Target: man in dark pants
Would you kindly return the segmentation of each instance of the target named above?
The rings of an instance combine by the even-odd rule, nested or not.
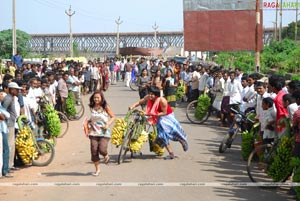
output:
[[[64,114],[66,114],[66,100],[68,96],[68,89],[67,82],[69,75],[69,73],[68,72],[64,72],[62,77],[58,82],[58,103],[60,107],[59,107]]]
[[[9,168],[12,169],[18,169],[14,167],[15,147],[15,126],[17,115],[14,98],[18,95],[20,89],[21,91],[22,87],[19,87],[17,83],[13,82],[12,82],[8,84],[8,91],[7,95],[4,98],[2,102],[2,106],[7,110],[10,115],[10,118],[7,119],[7,124],[9,132],[7,138],[9,146],[9,150],[10,154],[9,159]]]

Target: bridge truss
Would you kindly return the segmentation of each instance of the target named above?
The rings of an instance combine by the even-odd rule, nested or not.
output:
[[[155,41],[154,32],[142,32],[140,33],[120,33],[120,48],[129,47],[155,48],[155,43],[160,49],[161,47],[164,51],[170,47],[178,47],[183,48],[184,43],[184,39],[183,32],[157,32],[157,44]],[[107,53],[115,53],[116,49],[117,33],[84,33],[82,34],[73,34],[73,43],[77,48],[78,52],[84,52]],[[69,34],[33,34],[31,38],[28,43],[28,51],[33,52],[45,54],[62,53],[69,53]],[[274,30],[269,28],[265,29],[263,38],[265,45],[269,43],[273,36]]]
[[[183,32],[158,32],[156,37],[157,43],[155,41],[154,33],[150,32],[145,32],[143,33],[120,33],[120,48],[129,47],[134,47],[155,48],[155,43],[161,49],[165,50],[169,47],[183,47],[184,42],[183,39]],[[75,47],[76,45],[79,52],[116,52],[116,44],[117,38],[116,33],[93,33],[91,34],[87,33],[85,34],[73,34],[73,43]],[[30,40],[28,44],[28,51],[33,52],[37,52],[46,54],[55,53],[65,53],[69,52],[69,34],[34,34]]]

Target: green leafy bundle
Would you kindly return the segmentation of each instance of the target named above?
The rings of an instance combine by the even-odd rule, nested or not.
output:
[[[195,117],[199,120],[203,119],[207,113],[208,110],[211,104],[210,102],[211,100],[209,96],[205,94],[203,94],[199,96],[196,109],[195,113]]]
[[[300,158],[298,157],[292,157],[290,164],[293,167],[295,167],[293,178],[293,182],[298,183],[300,182]],[[298,201],[300,198],[300,186],[295,186],[293,187],[296,192],[296,197]]]
[[[284,136],[281,138],[281,142],[276,151],[277,152],[274,158],[274,160],[269,169],[268,174],[271,178],[272,176],[273,181],[277,182],[281,181],[286,178],[293,168],[294,167],[290,166],[290,161],[292,157],[292,150],[293,138],[291,137]]]
[[[45,116],[46,122],[45,126],[46,128],[49,132],[51,136],[57,137],[61,132],[61,124],[60,119],[58,115],[56,110],[49,104],[47,104],[45,108],[44,114]]]
[[[178,100],[182,99],[185,93],[183,92],[185,92],[183,80],[180,80],[180,81],[177,88],[176,92],[175,96],[176,94],[176,100]]]
[[[68,96],[66,100],[66,113],[71,116],[74,116],[76,113],[75,102],[73,98],[73,94],[72,93],[68,93]]]
[[[242,133],[242,140],[241,147],[242,157],[244,161],[248,160],[248,158],[251,153],[253,149],[254,139],[254,133],[252,129],[251,128],[250,132],[247,130]]]

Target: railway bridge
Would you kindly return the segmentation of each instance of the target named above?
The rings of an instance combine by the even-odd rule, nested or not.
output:
[[[156,32],[156,38],[154,32],[130,32],[126,33],[119,33],[120,48],[131,47],[151,48],[155,48],[155,44],[164,51],[171,47],[183,48],[184,44],[184,36],[183,32]],[[73,36],[73,44],[75,48],[76,46],[78,52],[112,53],[116,52],[117,33],[74,33]],[[28,51],[33,52],[45,54],[62,53],[69,53],[69,44],[70,39],[69,34],[32,34],[30,40],[28,44]],[[264,30],[263,38],[265,45],[269,43],[273,37],[274,29],[268,28]]]

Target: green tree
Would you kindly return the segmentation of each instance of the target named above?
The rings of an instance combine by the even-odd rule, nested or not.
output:
[[[297,48],[298,46],[294,41],[287,39],[285,39],[281,41],[275,41],[271,42],[269,46],[264,47],[264,49],[261,55],[261,64],[263,71],[267,73],[270,68],[280,70],[287,71],[291,71],[294,69],[291,69],[291,63],[289,66],[288,62],[292,63],[297,61],[295,59],[291,60],[291,55],[293,51],[295,55],[298,51],[294,52]]]
[[[215,61],[217,63],[221,65],[224,65],[225,68],[229,68],[230,67],[235,68],[239,67],[240,68],[245,72],[254,71],[254,55],[252,52],[244,51],[238,51],[236,52],[224,52],[218,53],[216,58]]]
[[[300,73],[300,44],[287,38],[281,41],[272,41],[269,45],[265,46],[261,54],[261,73],[269,73],[271,69],[275,71],[280,74],[293,73]],[[231,67],[236,68],[234,67],[239,67],[245,72],[250,73],[254,71],[254,63],[255,65],[254,56],[254,52],[240,52],[221,52],[217,53],[217,57],[214,61],[220,65],[224,65],[226,68]],[[295,77],[294,75],[294,79],[299,79]]]
[[[293,40],[295,39],[295,22],[291,22],[293,23],[288,24],[288,26],[283,28],[282,31],[282,38],[285,39],[285,38]],[[298,21],[297,24],[297,38],[300,38],[300,21]]]
[[[4,30],[0,32],[0,57],[3,58],[11,58],[12,56],[12,30],[10,29],[8,30]],[[21,55],[24,57],[27,55],[27,50],[28,50],[27,46],[28,42],[31,37],[30,35],[25,32],[21,31],[22,30],[17,30],[16,32],[17,44],[17,48]]]
[[[287,65],[288,71],[289,71],[293,73],[295,73],[299,72],[300,66],[300,47],[299,45],[297,46],[293,49],[291,53],[289,53],[288,57],[286,63],[287,61]]]

